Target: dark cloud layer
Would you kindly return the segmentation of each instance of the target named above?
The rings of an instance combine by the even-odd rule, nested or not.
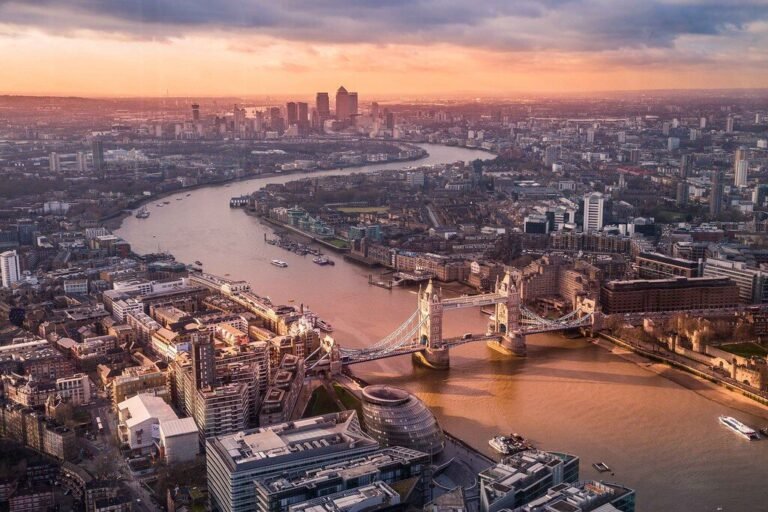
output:
[[[733,41],[744,35],[747,22],[768,20],[768,3],[764,0],[465,0],[23,0],[0,0],[0,23],[35,27],[52,32],[66,32],[78,29],[88,29],[137,37],[177,36],[213,30],[265,35],[290,40],[332,43],[449,43],[503,51],[533,49],[568,51],[610,51],[640,48],[670,48],[683,36],[714,36]]]

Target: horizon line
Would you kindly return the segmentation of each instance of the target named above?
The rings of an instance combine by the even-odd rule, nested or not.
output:
[[[370,98],[400,96],[406,98],[424,98],[443,99],[451,97],[468,98],[476,97],[503,98],[512,95],[518,95],[532,97],[563,96],[577,96],[607,94],[640,94],[644,93],[727,92],[768,92],[768,86],[762,87],[692,88],[653,88],[631,89],[609,89],[558,91],[543,91],[539,92],[515,90],[506,92],[468,91],[421,93],[394,92],[390,93],[372,93]],[[16,98],[39,99],[52,98],[63,99],[100,100],[115,100],[146,99],[151,100],[174,99],[189,99],[193,98],[204,99],[253,99],[272,96],[283,97],[292,97],[311,96],[321,92],[333,92],[329,90],[309,92],[273,92],[247,95],[229,94],[211,95],[207,94],[195,95],[188,94],[159,96],[153,95],[129,95],[125,94],[107,95],[92,94],[88,95],[51,93],[36,93],[0,92],[0,98]]]

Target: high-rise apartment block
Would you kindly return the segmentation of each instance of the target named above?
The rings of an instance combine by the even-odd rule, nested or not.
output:
[[[21,277],[19,257],[16,251],[7,251],[0,254],[0,271],[1,283],[3,288],[10,288],[15,283],[19,281]]]

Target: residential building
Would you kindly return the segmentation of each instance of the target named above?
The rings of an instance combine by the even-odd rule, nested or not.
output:
[[[9,288],[21,279],[21,275],[19,257],[16,250],[2,252],[0,255],[0,282],[3,288]]]
[[[601,288],[600,303],[605,314],[614,314],[712,309],[736,306],[739,300],[739,289],[733,281],[726,278],[710,277],[689,278],[680,277],[672,279],[648,280],[610,281]]]

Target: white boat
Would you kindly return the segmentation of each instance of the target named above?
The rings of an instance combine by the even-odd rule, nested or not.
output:
[[[730,416],[719,416],[719,422],[727,427],[734,432],[748,440],[758,440],[760,437],[756,431]]]
[[[316,322],[316,326],[322,330],[326,332],[331,332],[333,331],[333,327],[328,323],[322,320],[317,320]]]
[[[489,440],[489,445],[500,454],[505,455],[509,455],[533,448],[532,444],[518,434],[514,433],[507,436],[496,436]]]
[[[271,261],[271,264],[276,266],[279,267],[284,268],[288,266],[288,264],[281,260],[275,259]]]

